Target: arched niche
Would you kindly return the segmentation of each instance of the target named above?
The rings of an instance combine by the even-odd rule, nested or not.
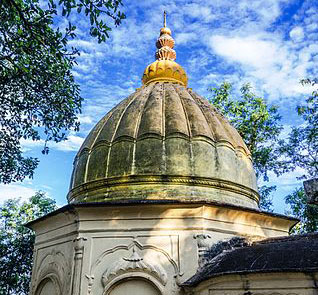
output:
[[[129,294],[148,295],[162,295],[162,294],[156,286],[150,281],[140,277],[135,277],[133,278],[127,278],[119,281],[109,288],[109,290],[106,290],[105,295],[125,295]]]
[[[60,295],[59,288],[55,280],[49,279],[51,278],[47,278],[43,280],[42,280],[36,290],[35,295]]]

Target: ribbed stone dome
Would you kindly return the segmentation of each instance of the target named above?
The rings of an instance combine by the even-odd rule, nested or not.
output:
[[[68,200],[74,202],[107,201],[136,199],[140,200],[153,199],[160,200],[164,199],[190,201],[216,201],[250,207],[258,207],[258,197],[256,179],[249,152],[238,132],[227,121],[208,101],[184,86],[165,82],[156,82],[144,86],[124,100],[103,117],[89,134],[76,156]]]

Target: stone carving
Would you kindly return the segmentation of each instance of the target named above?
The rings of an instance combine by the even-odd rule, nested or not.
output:
[[[58,290],[59,294],[67,294],[68,292],[69,284],[65,283],[70,281],[70,269],[65,256],[61,251],[57,251],[54,249],[45,255],[40,262],[38,267],[36,271],[35,280],[32,289],[34,294],[36,294],[36,289],[40,286],[42,281],[49,279],[52,281]]]
[[[149,262],[144,260],[136,251],[135,247],[133,247],[132,254],[127,258],[124,257],[110,266],[110,268],[103,274],[102,278],[102,282],[104,287],[112,280],[118,276],[126,273],[139,272],[143,272],[148,274],[154,277],[158,280],[165,286],[167,282],[167,275],[165,271],[161,266],[157,264],[155,265]]]
[[[88,239],[84,237],[77,237],[77,238],[73,240],[74,244],[74,262],[73,279],[72,290],[72,294],[80,294],[81,278],[81,272],[83,260],[84,246],[84,242]]]
[[[199,250],[207,250],[211,245],[211,236],[208,234],[200,233],[202,234],[197,234],[193,236],[197,241],[197,245]]]
[[[198,253],[199,259],[198,264],[199,262],[199,267],[202,267],[205,263],[207,258],[207,254],[209,249],[210,248],[212,243],[211,240],[211,236],[208,234],[200,233],[202,234],[197,234],[192,237],[197,240]]]
[[[135,239],[134,238],[133,242],[128,245],[117,245],[116,247],[109,249],[105,250],[96,260],[93,264],[92,264],[90,273],[92,274],[94,273],[97,266],[100,265],[106,256],[119,250],[129,250],[132,248],[136,247],[140,250],[143,250],[150,249],[154,251],[158,252],[164,255],[172,266],[174,270],[174,277],[178,277],[183,275],[180,270],[180,268],[176,261],[164,250],[153,245],[143,245]]]
[[[102,283],[104,287],[112,285],[114,281],[122,279],[124,277],[144,275],[154,278],[159,285],[157,285],[158,288],[163,287],[167,284],[168,279],[166,271],[161,266],[148,261],[139,255],[137,251],[141,252],[144,250],[152,250],[163,255],[173,268],[174,273],[173,276],[177,285],[181,285],[181,278],[183,274],[180,270],[180,266],[165,250],[152,245],[142,245],[137,239],[137,237],[131,237],[133,240],[129,245],[118,245],[113,248],[108,249],[101,253],[101,254],[92,265],[90,269],[90,273],[85,275],[88,280],[88,294],[91,294],[94,283],[94,275],[97,268],[107,262],[107,256],[121,250],[133,251],[132,252],[131,256],[122,258],[109,267],[104,273],[102,277]]]
[[[92,288],[94,281],[95,278],[92,274],[91,276],[86,274],[85,276],[88,280],[88,289],[87,287],[88,292],[87,293],[88,295],[91,294]]]

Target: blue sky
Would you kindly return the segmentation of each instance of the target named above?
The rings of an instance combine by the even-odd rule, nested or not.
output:
[[[114,29],[106,43],[100,44],[87,34],[89,25],[84,17],[76,15],[71,16],[78,26],[77,39],[70,41],[70,45],[77,47],[81,53],[73,73],[80,86],[85,100],[80,118],[81,130],[77,133],[70,133],[68,141],[57,144],[49,144],[50,153],[44,156],[40,154],[44,142],[23,141],[22,145],[26,154],[40,158],[40,163],[33,179],[28,179],[23,182],[0,186],[0,202],[7,198],[20,197],[27,198],[38,190],[46,191],[48,195],[56,199],[59,205],[65,204],[72,170],[72,163],[76,153],[88,132],[111,108],[141,85],[141,79],[144,68],[154,60],[155,42],[162,24],[162,16],[165,9],[168,13],[167,25],[171,30],[176,43],[177,62],[182,65],[188,75],[190,87],[203,96],[209,96],[207,88],[225,81],[232,82],[235,88],[240,88],[244,82],[251,82],[256,93],[267,98],[270,103],[279,105],[284,127],[283,136],[287,135],[292,125],[301,124],[294,107],[305,99],[312,89],[300,85],[299,80],[306,77],[318,77],[318,25],[317,18],[318,0],[239,0],[183,1],[179,0],[159,1],[124,1],[123,10],[127,17],[120,27]],[[301,183],[296,178],[303,171],[297,170],[277,178],[272,175],[270,183],[278,185],[278,189],[274,195],[274,211],[283,213],[286,209],[283,198]]]

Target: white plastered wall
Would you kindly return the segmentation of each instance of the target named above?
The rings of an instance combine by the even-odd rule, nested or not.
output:
[[[56,289],[56,294],[93,294],[116,295],[136,281],[136,288],[144,283],[146,289],[153,288],[153,292],[164,295],[173,294],[181,294],[180,284],[192,276],[198,268],[199,252],[200,248],[211,245],[215,242],[237,236],[243,236],[255,239],[287,235],[290,227],[294,221],[272,215],[264,214],[248,210],[211,205],[195,204],[142,204],[135,205],[72,206],[59,213],[35,222],[32,226],[36,232],[35,258],[32,279],[31,294],[47,295],[39,290],[45,280],[50,281],[50,289],[54,285]],[[124,286],[120,284],[127,281],[131,281]]]

